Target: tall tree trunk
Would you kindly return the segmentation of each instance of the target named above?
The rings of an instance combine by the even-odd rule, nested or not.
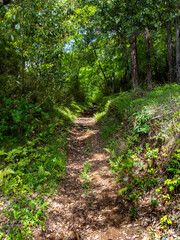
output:
[[[22,32],[22,36],[21,51],[21,58],[22,62],[21,65],[22,63],[21,68],[21,91],[23,95],[25,88],[25,64],[24,49],[24,5],[22,1],[22,20],[21,24]]]
[[[147,27],[145,33],[145,37],[146,53],[147,69],[147,87],[150,92],[152,89],[152,76],[151,69],[150,54],[150,37],[149,30]]]
[[[131,48],[131,56],[132,72],[132,78],[131,82],[133,90],[134,88],[135,90],[138,84],[139,79],[138,70],[137,54],[137,42],[136,33],[133,33],[130,40]]]
[[[173,62],[173,49],[172,38],[171,29],[171,25],[169,22],[167,29],[167,37],[168,53],[168,64],[169,68],[168,77],[169,82],[173,82],[174,78]]]
[[[179,40],[180,36],[179,27],[179,16],[177,16],[176,19],[176,73],[177,83],[180,84],[180,49]]]

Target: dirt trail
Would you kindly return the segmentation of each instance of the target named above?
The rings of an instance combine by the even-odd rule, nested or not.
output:
[[[138,224],[131,223],[127,217],[127,209],[122,205],[116,194],[116,190],[113,177],[110,172],[107,160],[109,156],[103,150],[103,145],[99,135],[99,128],[95,123],[95,118],[84,116],[86,117],[76,118],[74,126],[69,137],[69,145],[70,149],[67,164],[66,175],[62,181],[55,198],[49,200],[50,204],[46,223],[45,232],[36,235],[34,239],[53,239],[57,240],[64,239],[70,240],[74,239],[91,240],[109,240],[144,239],[142,233],[139,237],[138,232],[139,229]],[[88,190],[83,189],[80,177],[83,165],[88,160],[91,166],[90,173],[90,186]]]

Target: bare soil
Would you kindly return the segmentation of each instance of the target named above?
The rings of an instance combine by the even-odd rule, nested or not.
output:
[[[50,205],[48,209],[48,214],[45,228],[45,232],[38,228],[33,239],[42,240],[42,239],[69,240],[77,239],[87,240],[120,240],[132,239],[141,240],[150,239],[145,230],[139,223],[130,219],[128,213],[129,209],[122,204],[116,193],[117,189],[116,190],[115,180],[112,175],[108,163],[109,155],[103,151],[103,143],[99,134],[99,127],[95,122],[95,118],[85,115],[80,118],[76,118],[74,126],[71,130],[69,138],[69,149],[70,147],[66,170],[66,174],[61,183],[58,189],[58,192],[53,199],[48,199]],[[88,160],[91,166],[90,173],[90,185],[88,189],[84,189],[82,185],[81,172],[83,169],[83,164]]]

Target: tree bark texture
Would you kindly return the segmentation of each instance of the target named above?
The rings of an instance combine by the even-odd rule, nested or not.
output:
[[[145,37],[146,53],[147,69],[147,87],[150,92],[152,89],[152,76],[151,69],[150,54],[150,37],[149,30],[150,29],[146,28],[145,33]]]
[[[135,90],[138,84],[139,79],[138,70],[137,54],[137,42],[136,33],[133,33],[130,40],[131,50],[131,56],[132,72],[132,78],[131,82],[133,90],[134,88]]]
[[[177,16],[176,19],[176,73],[177,83],[180,84],[180,46],[179,41],[180,37],[179,24],[179,16]]]
[[[169,24],[167,28],[167,38],[168,54],[168,68],[169,66],[168,78],[169,82],[173,82],[174,78],[173,60],[173,48],[172,39],[171,28],[171,24]]]

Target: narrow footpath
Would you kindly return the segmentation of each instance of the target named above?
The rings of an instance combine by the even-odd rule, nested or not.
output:
[[[127,217],[128,209],[125,208],[116,194],[116,187],[114,183],[115,180],[110,172],[108,161],[109,155],[103,151],[103,144],[99,134],[99,126],[95,123],[95,119],[87,114],[79,118],[75,119],[74,127],[71,129],[71,133],[69,137],[69,149],[70,147],[66,170],[66,175],[59,186],[58,191],[54,199],[49,199],[50,207],[49,205],[48,215],[44,232],[39,233],[38,232],[34,239],[41,240],[45,239],[64,240],[124,240],[129,239],[144,240],[149,238],[144,237],[141,229],[141,235],[137,235],[140,230],[138,225],[130,221]],[[88,161],[90,168],[90,178],[88,187],[84,188],[82,178],[83,164]]]

